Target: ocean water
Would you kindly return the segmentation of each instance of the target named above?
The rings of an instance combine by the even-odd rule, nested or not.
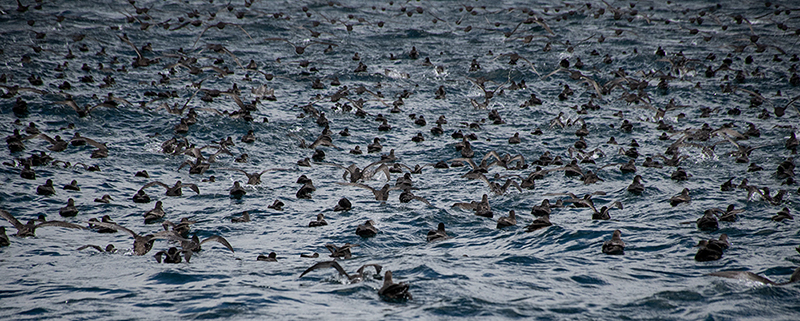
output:
[[[0,2],[0,41],[4,94],[16,85],[41,91],[24,90],[0,100],[0,130],[7,135],[33,121],[43,134],[69,139],[76,133],[108,145],[108,158],[89,158],[95,147],[75,146],[52,153],[45,138],[26,139],[24,152],[5,150],[1,169],[0,207],[24,222],[39,216],[81,224],[104,215],[141,235],[162,231],[161,223],[145,224],[142,215],[162,200],[167,220],[194,219],[190,232],[202,238],[220,234],[235,248],[233,254],[218,243],[208,243],[186,263],[158,264],[152,255],[178,243],[159,239],[145,256],[133,255],[130,235],[42,226],[32,238],[15,238],[13,225],[3,220],[12,245],[0,249],[0,318],[11,320],[52,319],[530,319],[797,320],[800,316],[798,284],[779,286],[709,276],[713,271],[749,271],[785,283],[800,262],[797,222],[770,220],[783,206],[798,214],[798,184],[776,176],[776,167],[794,154],[784,145],[800,123],[795,98],[800,92],[792,82],[798,51],[798,13],[789,2],[737,1],[733,3],[636,1],[562,3],[557,1],[298,1],[135,1],[66,1],[24,2],[24,13],[8,0]],[[489,152],[523,156],[528,168],[517,171],[491,166],[485,176],[498,183],[528,177],[545,151],[569,163],[580,125],[550,125],[556,117],[587,123],[586,151],[602,151],[581,169],[596,172],[602,180],[590,185],[556,170],[535,181],[535,188],[494,194],[484,181],[462,177],[471,167],[425,168],[413,177],[414,194],[430,201],[401,203],[396,189],[381,203],[364,187],[341,185],[343,169],[317,163],[301,168],[296,162],[315,153],[300,142],[310,144],[323,132],[311,108],[328,119],[334,147],[323,146],[324,162],[365,167],[393,148],[398,162],[411,167],[460,158],[452,132],[478,135],[471,143],[476,164]],[[384,276],[368,268],[363,282],[352,283],[329,268],[298,276],[316,262],[330,260],[325,244],[355,243],[351,258],[338,260],[348,273],[365,264],[380,264],[398,282],[408,282],[413,300],[387,303],[377,295]],[[592,220],[591,208],[553,208],[550,227],[527,233],[532,205],[569,198],[552,193],[597,193],[592,199],[598,208],[619,201],[624,207],[610,210],[611,220]],[[202,148],[230,136],[235,143],[202,174],[190,174],[181,164],[195,157],[161,153],[161,144],[176,136]],[[748,159],[764,169],[752,172],[729,153],[738,149],[719,132],[705,141],[682,138],[707,124],[715,130],[727,126],[743,134],[752,122],[761,134],[735,143],[755,147]],[[641,165],[645,157],[660,155],[681,138],[681,165],[692,177],[683,182],[669,179],[677,167],[649,168]],[[201,100],[210,90],[229,91],[236,84],[243,103],[253,102],[258,87],[274,90],[275,101],[260,99],[249,120],[225,115],[240,109],[232,94]],[[744,210],[737,222],[720,222],[718,230],[700,231],[693,222],[707,209],[732,205]],[[774,205],[742,189],[723,193],[719,186],[731,177],[757,187],[787,191],[782,204]],[[695,262],[696,243],[725,233],[732,244],[719,261]],[[184,188],[182,197],[168,197],[160,186],[146,188],[153,203],[133,203],[131,197],[148,182],[159,181],[171,186],[177,181],[197,184],[200,194]],[[35,166],[36,180],[20,178],[21,166],[13,160],[44,151],[60,163]],[[241,200],[228,196],[234,181],[247,182],[245,175],[227,168],[256,172],[272,168],[285,169],[263,173],[261,185],[244,185],[247,193]],[[131,103],[93,109],[85,118],[63,103],[68,93],[78,106],[101,104],[110,93]],[[451,205],[478,200],[487,193],[495,217],[485,218]],[[194,108],[198,119],[184,135],[173,129],[187,113],[171,114],[160,105]],[[631,159],[619,152],[635,139],[639,143],[636,174],[622,174],[616,165]],[[601,246],[618,228],[626,245],[624,255],[603,255]],[[316,189],[309,200],[296,198],[300,174],[311,178]],[[379,235],[364,240],[353,232],[367,219],[375,221]],[[425,234],[442,221],[450,239],[428,244]],[[159,60],[143,68],[131,65],[138,52],[120,39],[124,34],[146,59]],[[640,102],[625,102],[634,81],[647,83]],[[682,107],[666,110],[662,120],[674,130],[657,130],[656,108],[664,109],[671,100]],[[518,225],[496,230],[496,219],[514,209]],[[640,196],[625,191],[635,175],[641,175],[647,190]],[[382,173],[362,183],[377,189],[402,175],[393,172],[388,182]],[[57,212],[73,197],[80,214],[62,219]],[[689,188],[692,202],[671,207],[668,199]],[[76,249],[85,244],[117,246],[115,254]],[[35,188],[52,178],[57,194],[40,197]],[[604,86],[615,80],[621,85],[600,96],[587,79]],[[353,209],[335,213],[332,208],[342,196],[352,201]],[[440,137],[430,132],[440,114],[447,119]],[[384,147],[380,153],[366,153],[367,146],[376,136]],[[277,252],[278,262],[256,261],[256,256]],[[245,210],[250,212],[252,222],[230,223]],[[378,114],[384,115],[392,129],[379,132]],[[18,98],[27,103],[27,113],[12,112]],[[322,212],[329,225],[307,227]],[[562,59],[581,75],[558,71]],[[409,114],[424,115],[427,125],[415,125]],[[255,143],[239,142],[249,129],[255,133]],[[566,84],[575,92],[564,100],[557,98]],[[521,107],[533,93],[544,103]],[[495,109],[505,123],[495,125],[488,114]],[[765,100],[753,107],[751,93],[759,92]],[[92,202],[105,193],[114,199],[108,204]],[[282,211],[268,208],[276,199],[286,203]],[[60,189],[76,179],[81,191]],[[333,96],[347,86],[349,95],[336,101]],[[521,144],[508,144],[513,133],[520,133]],[[40,76],[44,84],[32,85],[27,78]],[[402,95],[400,113],[389,112]],[[631,132],[620,129],[624,119],[633,125]],[[446,93],[444,99],[434,99],[440,85]],[[359,98],[366,116],[355,115]],[[365,152],[360,156],[348,152],[357,145]],[[244,164],[234,160],[243,154],[250,156]],[[77,163],[100,166],[92,172]],[[151,178],[133,176],[145,169]],[[469,71],[474,59],[481,69]],[[316,252],[319,259],[299,257]],[[410,140],[421,132],[425,141]],[[524,80],[526,88],[510,88]],[[599,109],[582,110],[590,102]],[[317,78],[323,89],[311,88]],[[361,62],[367,71],[354,72]],[[413,46],[420,57],[409,57]],[[352,136],[338,135],[346,127]],[[215,147],[202,150],[207,158]],[[58,89],[66,80],[72,88]],[[657,139],[665,131],[670,140]],[[614,72],[626,73],[624,82]]]

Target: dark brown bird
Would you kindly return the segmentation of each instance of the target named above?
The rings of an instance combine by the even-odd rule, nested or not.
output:
[[[65,217],[75,217],[78,213],[79,212],[75,205],[74,199],[69,197],[67,206],[61,208],[59,211],[60,216]]]
[[[317,214],[316,219],[315,221],[310,221],[308,224],[309,227],[315,227],[324,226],[328,225],[327,221],[325,221],[324,216],[324,214],[320,213],[321,214]]]
[[[45,183],[46,184],[40,185],[37,187],[37,194],[40,195],[46,195],[44,196],[50,195],[54,195],[55,191],[52,180],[51,179],[47,179]]]
[[[682,203],[687,203],[691,201],[691,197],[689,194],[689,190],[686,188],[684,188],[679,195],[674,196],[670,198],[670,205],[675,206]]]
[[[551,207],[550,203],[548,199],[544,199],[541,204],[542,205],[534,205],[532,208],[531,214],[535,216],[535,217],[548,216],[550,215],[552,210]]]
[[[241,185],[239,181],[235,181],[232,187],[229,191],[230,196],[235,199],[240,199],[246,194],[246,190]]]
[[[362,281],[364,277],[364,269],[368,267],[375,267],[376,273],[380,273],[382,269],[382,266],[377,264],[366,264],[362,266],[357,270],[355,274],[348,274],[341,266],[337,261],[333,260],[331,261],[327,261],[319,262],[305,270],[299,277],[302,277],[308,273],[315,270],[325,268],[333,268],[337,270],[339,274],[346,277],[352,283],[356,283]]]
[[[267,256],[263,255],[260,255],[257,257],[257,261],[276,262],[277,262],[277,254],[274,252],[270,252]]]
[[[352,257],[351,248],[361,246],[358,244],[346,243],[340,247],[333,244],[326,244],[325,247],[331,252],[330,257],[349,259]]]
[[[244,211],[241,215],[240,217],[235,217],[231,218],[231,222],[234,223],[240,223],[249,222],[251,221],[250,216],[248,211]]]
[[[625,243],[620,239],[621,234],[621,230],[615,230],[612,235],[612,239],[605,241],[602,247],[602,252],[606,254],[615,255],[623,255],[624,251]]]
[[[488,201],[488,194],[483,194],[481,201],[472,201],[469,203],[464,203],[462,202],[453,204],[452,207],[457,207],[466,210],[473,210],[476,215],[491,218],[493,214],[491,207]]]
[[[706,210],[701,218],[697,219],[696,223],[699,230],[714,230],[718,229],[718,221],[715,215],[713,210]]]
[[[114,229],[120,231],[120,230],[132,236],[134,239],[133,247],[134,255],[146,255],[151,249],[156,239],[168,239],[176,241],[180,241],[187,240],[170,231],[163,231],[153,234],[142,236],[118,224],[114,223],[94,222],[95,225],[102,227]]]
[[[24,237],[35,236],[35,230],[40,227],[49,226],[55,226],[79,229],[86,229],[85,227],[75,224],[62,221],[47,221],[37,224],[35,220],[30,220],[25,224],[20,223],[15,217],[8,212],[4,210],[0,210],[0,215],[11,223],[17,230],[16,236],[20,237]]]
[[[510,210],[508,216],[504,216],[498,219],[496,228],[497,227],[499,229],[510,226],[513,226],[517,224],[516,216],[514,210]]]
[[[161,251],[157,252],[154,256],[158,263],[162,263],[162,255],[163,257],[163,263],[167,263],[176,264],[182,262],[181,254],[184,254],[185,260],[188,264],[192,255],[192,251],[188,250],[179,250],[175,247],[171,247],[166,251]]]
[[[549,226],[553,226],[549,219],[549,215],[545,215],[547,216],[541,216],[536,218],[532,223],[527,226],[526,227],[526,232],[532,232]]]
[[[781,283],[777,283],[766,278],[753,273],[748,271],[723,271],[711,273],[708,275],[735,279],[739,279],[759,282],[764,284],[771,285],[784,285],[800,281],[800,268],[797,268],[792,274],[788,282]]]
[[[377,235],[378,231],[376,227],[374,225],[374,221],[372,220],[368,220],[363,224],[358,225],[355,233],[360,236],[363,237],[372,237],[376,235]]]
[[[352,204],[346,197],[342,197],[337,203],[337,205],[335,205],[333,210],[336,211],[348,211],[352,208]]]
[[[10,241],[7,235],[6,234],[5,226],[0,226],[0,247],[7,246],[9,246],[10,245]]]
[[[695,261],[701,262],[714,261],[719,260],[722,256],[722,250],[715,246],[709,246],[708,240],[702,240],[696,244],[698,248],[697,252],[694,256]]]
[[[165,212],[162,207],[163,205],[162,201],[157,201],[157,202],[154,207],[154,208],[148,211],[143,214],[145,223],[146,224],[152,223],[165,217]]]
[[[412,295],[408,292],[409,288],[408,284],[404,282],[398,283],[393,283],[391,271],[386,271],[384,277],[384,282],[383,286],[379,289],[378,293],[381,298],[388,301],[402,301],[412,299]]]
[[[633,180],[633,181],[627,188],[628,191],[634,194],[641,195],[645,189],[645,187],[642,182],[641,183],[642,178],[640,175],[636,175]]]
[[[428,242],[444,240],[449,238],[445,230],[445,224],[440,222],[436,230],[429,230],[427,234],[427,240]]]
[[[65,190],[80,191],[80,187],[78,185],[76,180],[72,180],[70,184],[65,185],[63,188]]]
[[[337,182],[337,184],[358,187],[370,190],[373,194],[376,200],[381,201],[388,201],[388,196],[390,191],[398,190],[402,188],[396,187],[392,187],[388,184],[386,184],[380,189],[376,189],[364,184],[358,183],[351,183]]]
[[[235,168],[220,168],[220,170],[230,170],[239,172],[247,176],[248,180],[247,185],[259,185],[262,183],[261,176],[266,173],[272,171],[285,171],[289,169],[277,168],[272,168],[261,171],[262,172],[249,173],[243,170]]]
[[[153,186],[158,185],[166,189],[165,195],[170,196],[182,196],[182,187],[189,187],[193,191],[200,195],[199,188],[194,184],[184,184],[179,180],[171,187],[159,181],[154,181],[146,184],[139,190],[142,191],[149,187]]]
[[[771,220],[781,222],[779,221],[788,220],[793,220],[793,216],[790,213],[788,208],[784,206],[784,208],[771,218]]]

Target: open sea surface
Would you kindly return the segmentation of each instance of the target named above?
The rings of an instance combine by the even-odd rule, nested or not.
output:
[[[789,1],[593,1],[252,1],[45,1],[21,0],[24,11],[13,0],[0,1],[0,94],[0,132],[8,135],[32,122],[47,136],[69,139],[76,133],[107,145],[108,158],[91,158],[93,146],[72,146],[55,153],[40,136],[26,140],[23,152],[0,151],[0,207],[24,222],[40,215],[85,226],[88,219],[108,215],[117,223],[143,235],[162,231],[161,222],[145,224],[142,215],[161,200],[168,220],[192,219],[191,233],[202,238],[220,234],[235,248],[233,254],[218,243],[207,243],[186,264],[158,264],[153,254],[179,244],[159,239],[145,256],[132,255],[132,238],[124,233],[100,234],[90,230],[41,227],[35,237],[15,238],[16,229],[3,219],[11,244],[0,249],[0,320],[337,319],[380,320],[517,319],[800,320],[800,284],[778,286],[707,275],[717,271],[749,271],[785,283],[800,263],[798,222],[792,219],[778,222],[769,219],[784,207],[799,215],[798,184],[776,176],[777,165],[795,155],[784,144],[800,124],[795,98],[800,92],[792,82],[800,49],[800,11]],[[303,168],[296,163],[315,152],[298,146],[314,142],[324,129],[316,123],[321,112],[328,121],[334,147],[321,146],[326,162],[364,167],[394,149],[398,162],[412,167],[460,158],[452,132],[478,135],[471,143],[476,164],[489,152],[523,156],[528,169],[512,170],[493,165],[485,175],[492,183],[528,177],[545,151],[569,163],[582,119],[589,130],[584,151],[601,150],[580,168],[596,172],[602,181],[588,184],[555,170],[528,189],[509,188],[503,195],[493,194],[485,181],[462,177],[471,167],[427,168],[412,176],[414,193],[430,201],[399,202],[400,191],[391,191],[386,202],[377,201],[368,189],[343,185],[341,168],[315,163]],[[761,134],[736,143],[754,147],[747,163],[735,163],[735,146],[719,134],[681,146],[682,166],[691,176],[686,182],[669,179],[677,167],[647,168],[641,163],[705,124],[745,132],[752,122]],[[364,282],[352,283],[329,268],[298,277],[307,267],[330,258],[324,244],[356,243],[351,258],[338,261],[349,273],[370,262],[380,264],[398,282],[409,282],[413,300],[387,303],[377,295],[384,276],[368,268]],[[598,191],[606,193],[591,197],[597,208],[620,201],[624,209],[611,208],[611,220],[592,220],[590,208],[553,208],[550,227],[526,233],[534,204],[568,198],[547,193],[573,193],[578,196]],[[235,144],[202,174],[190,174],[182,164],[194,156],[162,153],[162,143],[175,136],[201,148],[231,136]],[[720,222],[718,231],[699,230],[693,222],[708,209],[732,204],[743,211],[736,222]],[[719,261],[695,261],[698,241],[725,233],[732,244]],[[167,197],[160,186],[145,189],[153,203],[134,203],[130,198],[149,181],[171,185],[178,181],[197,184],[200,194],[184,188],[182,197]],[[773,191],[787,190],[782,204],[774,205],[740,188],[723,193],[719,186],[730,178]],[[43,151],[60,162],[34,166],[36,180],[21,179],[18,160]],[[234,181],[247,182],[244,174],[222,168],[236,168],[251,172],[280,168],[263,174],[261,185],[244,184],[247,194],[236,200],[228,194]],[[255,88],[274,90],[275,101],[261,98],[246,117],[231,94],[200,98],[235,87],[244,106],[256,100]],[[63,103],[69,94],[78,106],[102,104],[109,93],[128,102],[93,109],[85,118]],[[493,219],[451,205],[479,200],[488,193]],[[619,151],[638,141],[637,173],[621,173],[616,164],[631,159]],[[624,255],[605,255],[600,248],[618,228],[626,245]],[[298,176],[306,174],[316,188],[309,199],[296,198]],[[443,222],[451,239],[428,244],[425,234]],[[353,232],[368,219],[375,220],[378,236],[363,239]],[[198,118],[185,134],[174,131],[191,107]],[[656,108],[664,109],[670,101],[683,107],[666,110],[662,119],[673,131],[657,130]],[[514,209],[518,225],[497,230],[495,221]],[[59,211],[71,197],[80,211],[76,217],[60,218]],[[668,199],[689,188],[692,202],[671,207]],[[638,173],[647,188],[641,196],[625,189]],[[120,250],[110,255],[78,246],[114,244]],[[57,194],[43,197],[35,189],[51,178]],[[133,66],[138,51],[120,39],[125,35],[151,65]],[[342,196],[353,202],[350,211],[332,211]],[[443,136],[430,133],[440,115],[446,117]],[[379,189],[387,180],[380,174],[362,183]],[[378,136],[383,151],[367,154],[367,146]],[[256,261],[256,256],[275,252],[279,262]],[[392,129],[379,132],[378,114],[384,115]],[[322,212],[328,226],[307,227]],[[603,87],[616,80],[619,85],[599,94],[591,82]],[[563,59],[580,75],[557,70]],[[251,129],[257,137],[253,144],[239,141]],[[18,98],[27,104],[27,113],[14,113]],[[105,193],[114,198],[108,205],[92,201]],[[247,210],[253,221],[230,223]],[[563,100],[558,97],[566,84],[575,92]],[[495,109],[505,123],[495,124],[488,116]],[[427,125],[416,125],[409,114],[426,117]],[[534,94],[544,102],[540,105],[523,105]],[[286,203],[282,211],[268,208],[276,199]],[[60,189],[76,179],[81,191]],[[176,115],[162,105],[189,108]],[[748,172],[749,162],[762,166],[762,171]],[[632,123],[632,131],[620,130],[624,119]],[[357,145],[365,152],[359,156],[348,152]],[[425,137],[421,143],[410,139],[419,132]],[[41,77],[41,86],[27,80],[32,76]],[[636,81],[646,83],[641,90],[631,88]],[[507,143],[518,132],[520,144]],[[151,178],[133,176],[145,169]],[[434,99],[441,85],[446,96]],[[392,172],[389,185],[402,175]],[[299,257],[316,252],[319,259]],[[311,88],[318,78],[323,89]],[[355,115],[359,104],[366,116]],[[207,158],[216,148],[201,151]],[[246,163],[234,160],[247,153]]]

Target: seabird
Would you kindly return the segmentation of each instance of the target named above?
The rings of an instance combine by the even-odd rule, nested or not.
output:
[[[428,242],[444,240],[449,238],[445,230],[445,224],[440,222],[436,230],[432,230],[428,231],[427,236],[427,240]]]
[[[602,247],[602,252],[606,254],[617,255],[623,255],[624,251],[625,243],[620,239],[621,234],[620,230],[615,230],[612,235],[612,239],[605,241]]]
[[[352,204],[351,203],[346,197],[342,197],[333,208],[334,211],[348,211],[352,208]]]
[[[800,281],[800,267],[796,268],[790,277],[789,281],[781,283],[777,283],[766,278],[753,273],[748,271],[723,271],[710,273],[709,275],[735,279],[739,279],[753,281],[762,283],[768,285],[784,285]]]
[[[721,258],[724,252],[717,246],[710,246],[708,240],[700,240],[697,246],[698,250],[695,256],[695,260],[701,262],[717,260]]]
[[[194,184],[184,184],[179,180],[171,187],[159,181],[154,181],[146,184],[139,190],[142,191],[149,187],[157,185],[164,187],[166,190],[166,196],[182,196],[182,187],[189,187],[193,191],[200,195],[199,188]]]
[[[340,247],[333,244],[326,244],[325,247],[331,252],[330,257],[339,258],[350,259],[352,256],[351,252],[351,248],[354,247],[361,246],[358,244],[346,243]]]
[[[283,210],[284,203],[281,201],[276,199],[273,203],[274,204],[269,205],[268,208],[273,209],[280,211]]]
[[[246,194],[246,190],[242,187],[239,181],[235,181],[232,188],[229,191],[230,196],[235,199],[240,199]]]
[[[109,202],[113,200],[110,195],[106,194],[105,194],[100,198],[95,198],[94,201],[95,202],[108,204]]]
[[[157,202],[154,207],[154,208],[144,213],[143,215],[145,223],[146,224],[152,223],[165,217],[165,213],[162,207],[163,204],[162,201],[157,201]]]
[[[633,180],[633,181],[627,188],[628,191],[634,194],[640,195],[644,192],[645,187],[641,181],[642,179],[641,175],[636,175]]]
[[[257,261],[276,262],[277,262],[277,255],[275,252],[271,252],[267,255],[269,256],[260,255],[257,257]]]
[[[383,286],[379,289],[378,293],[381,298],[388,301],[401,301],[411,299],[413,299],[411,294],[408,292],[409,286],[406,282],[397,283],[393,283],[391,271],[386,271],[384,277],[384,282]]]
[[[92,222],[97,226],[120,230],[130,235],[134,238],[133,249],[134,255],[144,255],[151,250],[156,239],[168,239],[178,241],[185,240],[173,232],[167,231],[163,231],[156,233],[142,236],[118,224],[114,223]]]
[[[510,210],[508,216],[504,216],[498,219],[496,228],[497,227],[499,229],[510,226],[516,225],[517,222],[515,212],[514,210]]]
[[[63,207],[59,210],[59,214],[63,217],[74,217],[78,214],[78,210],[75,206],[74,199],[69,197],[67,206]]]
[[[324,226],[328,225],[327,221],[325,221],[324,216],[324,214],[320,213],[321,214],[317,214],[316,219],[315,221],[312,221],[308,223],[308,227],[315,227]]]
[[[549,215],[544,215],[546,216],[541,216],[536,218],[532,223],[527,226],[526,227],[526,232],[532,232],[549,226],[553,226],[549,219]]]
[[[55,194],[55,190],[53,185],[53,181],[51,179],[47,179],[45,183],[46,184],[40,185],[37,187],[37,194],[46,196]]]
[[[365,238],[367,237],[371,237],[375,236],[378,232],[377,228],[374,225],[374,221],[372,220],[368,220],[363,224],[358,225],[355,233],[360,236]]]
[[[164,256],[163,263],[171,263],[176,264],[182,262],[181,255],[183,253],[186,261],[188,264],[193,252],[189,250],[179,250],[175,247],[171,247],[166,251],[161,251],[157,252],[154,256],[158,263],[162,263],[162,256]]]
[[[41,223],[37,224],[35,220],[29,220],[26,225],[20,222],[12,215],[8,212],[4,210],[0,210],[0,215],[11,223],[17,230],[16,236],[21,237],[35,236],[35,230],[40,227],[49,226],[55,226],[80,229],[85,229],[85,227],[75,224],[62,221],[45,221]]]
[[[75,250],[80,251],[88,248],[92,248],[102,253],[115,253],[118,251],[117,250],[113,244],[108,244],[105,248],[101,248],[100,246],[90,244],[88,245],[83,245]]]
[[[684,188],[679,195],[674,196],[670,198],[670,204],[671,206],[675,206],[682,203],[687,203],[691,201],[691,195],[690,197],[688,188]]]
[[[238,223],[249,222],[251,221],[250,216],[248,211],[244,211],[241,215],[240,217],[235,217],[231,218],[231,222],[234,223]]]
[[[362,266],[357,270],[355,274],[351,275],[346,272],[337,261],[333,260],[331,261],[327,261],[319,262],[305,270],[299,277],[302,277],[308,273],[315,270],[325,268],[333,268],[337,270],[339,274],[348,278],[351,283],[355,283],[363,280],[364,275],[363,273],[365,268],[370,267],[374,267],[378,274],[382,271],[382,266],[377,264],[366,264]]]
[[[72,180],[70,184],[65,185],[63,188],[65,190],[80,191],[80,187],[77,185],[77,181],[76,180]]]

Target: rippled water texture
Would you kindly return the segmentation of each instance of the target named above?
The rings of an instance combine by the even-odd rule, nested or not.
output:
[[[0,249],[0,318],[5,319],[449,319],[457,317],[504,319],[747,319],[800,320],[799,285],[773,286],[707,275],[717,271],[748,271],[785,283],[800,261],[797,222],[769,219],[784,207],[798,214],[798,184],[778,177],[775,169],[793,153],[784,145],[800,123],[795,98],[800,92],[791,82],[797,62],[799,15],[790,2],[735,1],[731,2],[593,1],[566,6],[559,1],[398,1],[392,2],[254,1],[135,1],[22,1],[23,13],[12,0],[0,2],[0,41],[4,99],[0,99],[0,132],[8,135],[32,122],[49,137],[81,135],[108,145],[108,158],[91,158],[92,146],[70,146],[60,153],[47,150],[50,144],[40,137],[24,140],[25,151],[2,153],[0,206],[24,222],[41,214],[60,221],[59,210],[73,197],[80,214],[65,221],[81,224],[103,215],[140,234],[161,231],[160,223],[145,224],[141,215],[161,200],[168,221],[192,218],[191,232],[202,238],[224,235],[236,252],[210,241],[185,264],[158,264],[152,255],[177,244],[159,239],[145,256],[133,256],[131,236],[56,227],[39,228],[35,237],[19,238],[4,219],[12,245]],[[412,167],[461,157],[453,131],[478,135],[471,143],[477,163],[489,152],[524,156],[528,168],[515,171],[492,165],[484,176],[496,183],[528,177],[545,151],[569,163],[581,121],[562,127],[551,120],[584,120],[589,131],[584,151],[601,150],[580,168],[598,173],[602,181],[590,184],[555,170],[520,192],[513,185],[502,195],[493,194],[485,181],[463,178],[470,166],[441,169],[428,166],[413,176],[413,193],[430,201],[401,203],[397,189],[382,203],[365,188],[341,185],[343,169],[319,164],[299,168],[296,162],[315,153],[299,144],[312,144],[322,132],[315,114],[325,112],[335,147],[321,146],[326,162],[364,167],[394,149],[398,162]],[[604,190],[591,199],[598,208],[619,200],[624,209],[611,208],[611,221],[592,220],[589,208],[553,208],[552,226],[528,233],[532,206],[568,197],[544,194],[571,192],[578,196]],[[235,144],[202,174],[191,174],[180,164],[195,157],[161,153],[161,144],[173,137],[184,138],[199,148],[232,136]],[[330,259],[324,244],[360,243],[341,264],[348,273],[369,262],[383,265],[380,276],[368,268],[364,282],[352,283],[329,268],[298,276],[314,263]],[[707,140],[685,138],[705,125],[744,133],[752,122],[761,134],[735,143],[753,147],[748,163],[735,163],[737,148],[718,131]],[[692,176],[684,182],[669,179],[676,167],[648,168],[641,164],[681,139],[682,167]],[[720,222],[718,230],[701,231],[693,223],[707,209],[732,205],[744,210],[737,222]],[[130,199],[146,183],[157,180],[171,186],[177,180],[198,185],[199,195],[185,187],[181,197],[167,197],[159,186],[145,189],[154,202],[142,205]],[[773,205],[741,188],[724,193],[719,186],[731,177],[757,187],[788,191],[780,205]],[[732,244],[719,261],[695,261],[696,243],[726,233]],[[383,271],[392,271],[395,282],[409,282],[413,300],[387,303],[376,294],[383,283]],[[243,105],[254,102],[256,88],[274,90],[275,101],[261,98],[247,121],[230,93],[201,99],[236,85]],[[34,167],[36,180],[22,179],[16,160],[42,151],[62,162]],[[264,172],[261,185],[246,185],[242,200],[228,196],[234,181],[246,182],[245,175],[223,167],[255,172],[276,167],[287,170]],[[478,200],[487,193],[495,217],[482,217],[451,205]],[[84,118],[63,102],[69,94],[77,106],[101,104],[109,93],[130,103],[97,107]],[[616,164],[631,159],[619,151],[638,141],[637,172],[623,175]],[[618,228],[626,245],[624,255],[603,255],[601,246]],[[309,199],[297,199],[297,178],[304,173],[316,188]],[[173,130],[190,107],[199,115],[185,135]],[[451,239],[428,244],[425,234],[443,222]],[[353,231],[368,219],[375,221],[378,235],[364,240]],[[518,225],[500,230],[494,226],[511,209],[518,214]],[[114,245],[121,250],[114,254],[75,249],[85,244]],[[641,196],[625,191],[636,173],[647,187]],[[668,199],[689,188],[692,202],[671,207]],[[671,99],[678,107],[664,111],[663,122],[673,130],[658,130],[656,109],[666,109]],[[51,178],[57,194],[38,196],[35,189]],[[341,196],[353,201],[351,211],[332,211]],[[440,115],[447,117],[441,136],[430,133]],[[152,64],[133,67],[137,55],[124,37]],[[378,189],[386,182],[382,173],[363,183]],[[384,148],[379,154],[365,151],[376,136]],[[306,227],[322,212],[329,225]],[[252,222],[230,223],[244,211],[250,212]],[[390,131],[379,131],[378,113],[387,118]],[[18,98],[27,104],[27,113],[14,113]],[[254,131],[255,143],[239,142],[249,129]],[[562,101],[558,96],[567,84],[575,93]],[[555,72],[564,59],[575,73]],[[276,251],[278,263],[255,259]],[[276,199],[286,203],[282,212],[268,208]],[[410,115],[425,116],[426,126],[415,125]],[[114,199],[108,204],[92,202],[105,193]],[[544,102],[540,105],[523,105],[534,94]],[[74,179],[81,191],[60,189]],[[494,124],[489,111],[496,110],[504,123]],[[42,85],[32,85],[27,78],[41,76]],[[622,131],[623,118],[632,124],[632,131]],[[188,109],[172,114],[163,106]],[[507,143],[518,132],[522,143]],[[749,173],[749,162],[764,168]],[[99,173],[77,163],[100,166]],[[357,144],[365,154],[349,154]],[[434,99],[440,85],[446,96]],[[145,169],[151,178],[133,176]],[[233,161],[246,152],[246,163]],[[410,140],[421,132],[424,142]],[[316,252],[319,259],[299,257]],[[323,89],[311,89],[317,78]],[[353,107],[363,105],[364,118]],[[204,157],[218,150],[206,147]],[[403,174],[392,173],[390,184]],[[347,127],[352,136],[338,134]],[[419,58],[409,57],[413,46]]]

